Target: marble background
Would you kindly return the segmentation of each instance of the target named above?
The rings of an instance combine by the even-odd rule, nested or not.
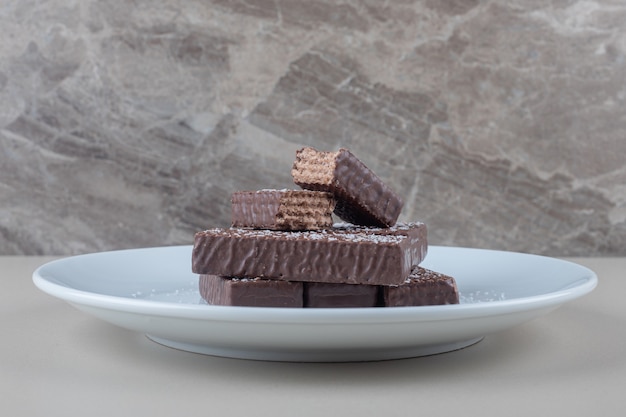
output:
[[[431,243],[522,251],[552,255],[626,255],[626,3],[622,0],[576,1],[370,0],[2,0],[0,12],[0,254],[65,255],[112,249],[191,243],[194,231],[229,224],[231,192],[246,189],[294,187],[289,173],[296,149],[306,144],[327,150],[348,147],[407,200],[400,219],[426,221]]]

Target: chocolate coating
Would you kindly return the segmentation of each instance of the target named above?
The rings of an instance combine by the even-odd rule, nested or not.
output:
[[[211,305],[306,308],[345,308],[423,306],[432,305],[459,304],[459,295],[455,278],[417,266],[403,284],[389,286],[286,281],[255,278],[233,278],[210,275],[200,275],[199,282],[200,295]]]
[[[326,307],[335,308],[366,307],[376,307],[380,305],[380,295],[381,287],[372,285],[333,284],[331,283],[304,283],[304,307],[311,308],[322,308]]]
[[[283,280],[380,285],[400,285],[427,254],[427,233],[425,223],[407,223],[388,228],[371,228],[342,224],[328,230],[299,232],[292,232],[230,228],[226,229],[214,228],[196,234],[192,256],[192,269],[194,273],[236,277],[257,277]]]
[[[269,307],[292,307],[296,308],[303,307],[303,283],[286,281],[255,279],[242,279],[222,277],[213,275],[200,275],[199,280],[199,288],[202,298],[210,304],[215,305],[242,306]]]
[[[417,267],[402,285],[382,287],[383,295],[384,305],[388,307],[405,306],[419,306],[432,305],[455,304],[459,304],[459,294],[455,279],[452,277],[420,267]]]

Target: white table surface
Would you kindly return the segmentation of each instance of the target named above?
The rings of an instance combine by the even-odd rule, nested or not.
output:
[[[375,416],[623,416],[626,407],[626,258],[569,258],[594,270],[599,275],[599,285],[592,293],[536,320],[487,337],[480,343],[459,351],[427,357],[383,362],[330,364],[274,363],[218,358],[174,350],[154,343],[142,335],[102,322],[39,290],[32,284],[31,275],[36,267],[55,258],[45,257],[0,257],[0,277],[3,287],[0,293],[0,416],[257,416]]]

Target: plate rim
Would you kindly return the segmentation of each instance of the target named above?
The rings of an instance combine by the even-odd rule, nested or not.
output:
[[[489,249],[449,246],[430,245],[428,250],[456,250],[525,256],[573,265],[585,272],[586,276],[579,279],[577,284],[560,290],[538,295],[502,300],[486,301],[475,303],[448,305],[405,307],[320,308],[316,309],[261,307],[239,307],[176,303],[132,298],[96,293],[74,288],[54,282],[46,278],[47,270],[53,268],[59,263],[70,262],[79,258],[124,252],[178,249],[191,251],[191,245],[174,245],[104,251],[70,256],[50,261],[36,268],[32,275],[32,281],[41,291],[74,305],[82,305],[115,311],[184,319],[258,322],[293,323],[327,323],[330,317],[336,324],[361,323],[389,323],[448,320],[478,318],[492,315],[495,309],[500,314],[513,314],[528,310],[556,307],[590,293],[598,284],[597,274],[589,268],[574,262],[557,258],[529,253]]]

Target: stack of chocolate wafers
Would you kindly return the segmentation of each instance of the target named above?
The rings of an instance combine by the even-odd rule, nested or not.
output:
[[[403,206],[402,199],[347,149],[334,152],[325,152],[305,148],[297,151],[291,174],[301,190],[266,190],[237,192],[232,195],[232,228],[211,228],[196,234],[192,257],[192,271],[200,275],[200,294],[209,304],[240,306],[286,307],[374,307],[455,304],[460,301],[454,278],[419,267],[427,252],[426,226],[422,223],[396,223]],[[333,213],[345,222],[334,224]]]

